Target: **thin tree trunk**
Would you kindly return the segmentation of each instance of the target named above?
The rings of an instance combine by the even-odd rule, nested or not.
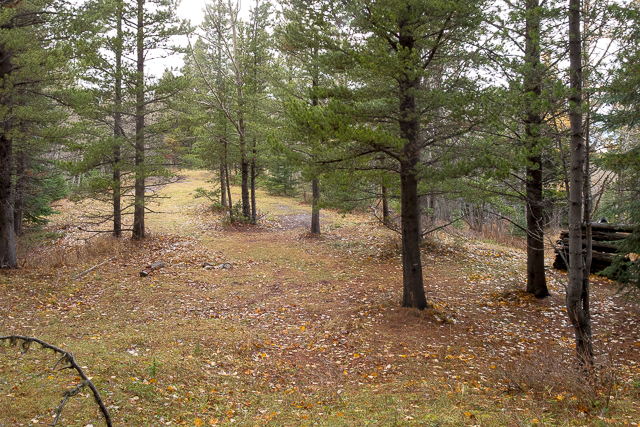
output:
[[[135,156],[135,197],[134,216],[132,238],[136,241],[145,237],[145,174],[144,166],[145,150],[144,138],[145,118],[144,91],[144,4],[144,0],[138,0],[137,41],[137,65],[136,88],[136,114],[135,119],[136,123]]]
[[[319,178],[314,178],[312,181],[312,206],[311,225],[310,230],[311,234],[321,234],[320,221],[320,208],[319,204],[320,198]],[[318,105],[318,97],[316,91],[319,85],[319,71],[315,61],[312,70],[313,75],[312,78],[312,106],[317,107]],[[318,53],[316,48],[314,47],[312,51],[312,57],[315,59]],[[310,157],[313,161],[313,156]],[[306,200],[306,193],[305,198]]]
[[[591,216],[592,210],[592,202],[590,168],[590,136],[591,110],[589,92],[589,75],[583,72],[582,76],[582,86],[587,89],[584,95],[586,103],[586,116],[584,122],[584,154],[585,158],[584,171],[583,198],[583,221],[585,224],[585,264],[583,274],[583,282],[582,295],[583,305],[590,316],[590,275],[593,258],[592,220]],[[586,37],[581,40],[583,46],[581,54],[584,59],[584,64],[589,64],[589,42]],[[585,13],[583,25],[585,33],[590,31],[590,21],[588,13]],[[583,1],[583,6],[585,11],[589,9],[590,5],[588,1]]]
[[[113,196],[112,200],[113,210],[113,236],[118,238],[122,236],[121,187],[121,172],[120,168],[121,156],[121,141],[124,136],[124,132],[122,124],[122,51],[123,33],[122,29],[123,9],[123,3],[118,0],[117,7],[117,34],[115,46],[115,58],[116,62],[115,79],[115,86],[114,90],[115,94],[114,130],[113,163],[112,169],[113,189]]]
[[[593,257],[593,242],[592,235],[593,235],[591,214],[592,204],[591,190],[590,169],[590,136],[589,127],[590,116],[588,109],[585,124],[585,153],[584,172],[583,195],[583,221],[585,224],[585,260],[583,274],[582,296],[583,308],[590,316],[590,276]],[[591,336],[591,329],[589,325],[589,333]],[[587,104],[588,102],[588,94],[587,96]]]
[[[383,216],[383,223],[388,224],[390,220],[389,203],[388,205],[387,187],[383,185],[381,187],[382,206]]]
[[[219,171],[220,177],[221,199],[221,204],[223,207],[227,207],[227,201],[226,186],[225,173],[226,155],[226,151],[225,153],[225,160],[220,163]]]
[[[249,163],[244,152],[245,148],[246,149],[244,141],[241,145],[241,149],[243,152],[241,155],[241,187],[242,209],[242,213],[245,220],[250,220],[251,216],[250,191],[249,193]]]
[[[569,203],[569,282],[566,301],[567,307],[567,313],[574,330],[578,362],[585,368],[592,367],[593,352],[588,293],[589,287],[585,287],[584,264],[582,245],[583,184],[585,149],[584,145],[582,115],[582,68],[580,18],[580,0],[569,0],[569,41],[570,81],[569,109],[571,141]]]
[[[430,194],[428,204],[429,202],[429,213],[428,217],[432,223],[435,223],[436,219],[435,204],[435,200],[436,196],[434,194]]]
[[[320,193],[319,180],[316,178],[312,180],[312,207],[311,224],[311,228],[310,232],[317,235],[321,234],[320,223],[320,209],[319,205],[320,199]]]
[[[13,195],[14,201],[14,232],[16,237],[22,236],[23,232],[23,225],[26,184],[26,166],[27,158],[24,149],[17,151],[15,158],[16,168],[15,190]]]
[[[250,181],[251,209],[251,219],[252,223],[256,223],[257,219],[256,194],[256,139],[254,135],[253,142],[252,154],[250,175],[251,183]]]
[[[246,146],[246,137],[244,117],[245,100],[244,99],[243,88],[244,84],[240,66],[240,60],[238,52],[237,25],[237,11],[232,7],[231,0],[228,3],[230,12],[232,35],[234,68],[238,107],[238,124],[237,128],[241,158],[241,195],[243,215],[245,219],[251,219],[251,211],[249,189],[249,163],[247,159]]]
[[[525,92],[532,98],[526,103],[525,122],[525,145],[527,153],[526,181],[525,185],[526,193],[527,256],[527,281],[526,292],[533,294],[536,298],[544,298],[550,295],[546,282],[544,259],[543,179],[542,170],[542,160],[540,142],[540,134],[542,119],[539,109],[538,100],[541,95],[540,32],[539,0],[526,0],[526,48],[524,79]]]
[[[229,171],[228,164],[227,151],[228,147],[225,139],[224,144],[224,161],[226,184],[227,194],[228,200],[229,216],[232,223],[235,219],[233,216],[233,205],[231,193],[231,189]]]

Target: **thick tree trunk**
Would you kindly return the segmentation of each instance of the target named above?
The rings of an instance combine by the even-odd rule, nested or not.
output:
[[[112,199],[113,211],[113,236],[118,238],[122,236],[121,189],[121,172],[120,168],[121,156],[121,141],[124,136],[124,132],[122,124],[122,47],[123,35],[122,26],[123,4],[118,1],[117,18],[117,34],[115,48],[115,58],[116,62],[114,96],[115,107],[114,116],[114,136],[112,176],[113,182],[113,195]]]
[[[402,238],[403,272],[403,307],[415,307],[421,310],[429,307],[424,291],[420,247],[420,236],[421,232],[418,196],[418,184],[415,174],[416,159],[410,159],[401,163],[401,216]]]
[[[135,188],[134,215],[132,237],[135,241],[145,238],[145,146],[144,136],[145,120],[144,85],[144,0],[138,0],[137,43],[137,66],[136,89],[136,114],[135,118],[136,124],[135,149]]]
[[[0,45],[0,97],[0,101],[3,107],[8,107],[1,118],[0,127],[0,268],[17,268],[17,263],[14,228],[14,224],[12,190],[13,142],[9,135],[11,128],[11,100],[9,95],[2,93],[5,89],[5,78],[12,72],[13,68],[11,61],[12,57],[11,51]]]
[[[13,195],[14,205],[14,232],[16,237],[22,236],[23,232],[24,204],[25,206],[26,176],[26,168],[27,158],[23,148],[16,153],[15,160],[16,167],[15,190]]]
[[[12,141],[7,135],[10,128],[9,120],[5,119],[0,137],[0,268],[17,268],[17,262],[15,240],[11,174],[12,168]]]
[[[539,167],[535,167],[527,166],[527,173],[526,192],[527,202],[526,209],[527,231],[527,283],[526,292],[533,294],[536,298],[544,298],[550,295],[547,287],[545,274],[543,217],[542,206],[542,173]],[[529,157],[529,162],[540,165],[541,159],[538,155],[534,157]]]
[[[574,330],[578,362],[585,368],[591,367],[593,362],[593,352],[588,289],[585,285],[582,233],[583,187],[584,162],[585,152],[582,123],[582,62],[580,22],[580,0],[569,0],[569,37],[570,83],[569,110],[571,142],[569,204],[569,280],[566,302],[568,315]]]
[[[539,298],[544,298],[550,295],[546,283],[544,259],[544,250],[543,185],[540,129],[543,121],[540,112],[539,99],[541,95],[540,37],[540,29],[539,0],[526,0],[526,33],[524,87],[528,100],[524,117],[525,129],[525,146],[527,153],[526,185],[527,263],[527,281],[526,292],[530,293]]]
[[[317,178],[312,180],[312,207],[311,226],[310,233],[319,235],[321,233],[320,224],[320,209],[319,205],[320,197],[320,192],[319,181]]]
[[[400,165],[401,191],[401,217],[402,239],[403,269],[403,307],[416,307],[421,310],[430,307],[426,300],[423,281],[420,246],[421,232],[421,222],[416,169],[420,156],[419,135],[420,125],[417,117],[415,95],[419,88],[419,81],[416,77],[410,80],[408,78],[400,83],[400,104],[399,108],[400,118],[399,124],[401,137],[406,140]],[[404,36],[401,40],[402,46],[413,51],[414,39]]]

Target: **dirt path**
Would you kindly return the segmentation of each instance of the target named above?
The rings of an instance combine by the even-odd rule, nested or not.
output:
[[[0,333],[35,335],[72,350],[105,395],[117,425],[148,426],[175,425],[319,425],[323,426],[386,425],[496,426],[545,424],[567,425],[574,419],[597,423],[601,408],[591,409],[588,399],[601,398],[603,388],[589,390],[571,370],[573,334],[567,323],[562,292],[563,272],[550,277],[553,296],[541,302],[523,293],[523,251],[469,241],[443,233],[427,244],[423,257],[426,292],[437,309],[426,313],[400,307],[403,269],[397,248],[397,237],[367,217],[322,212],[323,236],[309,239],[304,231],[310,219],[310,206],[260,193],[261,225],[231,228],[192,193],[209,178],[205,172],[186,172],[185,179],[162,188],[160,193],[171,198],[160,199],[148,221],[150,237],[141,243],[94,239],[76,260],[65,245],[84,233],[69,227],[66,236],[43,246],[39,265],[0,275]],[[637,305],[622,302],[606,281],[594,278],[592,305],[595,343],[603,362],[610,356],[618,383],[606,417],[630,421],[639,396],[633,384],[640,383],[640,316]],[[48,421],[63,389],[76,382],[73,376],[47,371],[52,358],[35,350],[24,357],[4,348],[0,354],[0,426],[31,425]],[[100,425],[90,398],[81,396],[67,410],[66,426]],[[142,279],[138,274],[143,267],[160,258],[167,266]],[[113,256],[113,261],[76,280],[72,278],[78,273]],[[80,214],[68,203],[60,220],[71,221]],[[203,263],[231,262],[231,269],[204,269]],[[602,376],[598,388],[608,385]]]

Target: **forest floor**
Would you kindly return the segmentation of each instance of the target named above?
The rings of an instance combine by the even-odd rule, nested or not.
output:
[[[34,336],[71,352],[102,395],[116,426],[224,425],[245,426],[583,426],[640,425],[640,306],[616,295],[613,283],[594,275],[591,300],[596,368],[588,380],[574,368],[574,340],[564,307],[566,273],[549,270],[550,297],[540,301],[524,293],[524,251],[468,237],[458,229],[429,236],[423,251],[426,296],[436,309],[422,312],[401,307],[402,271],[398,237],[367,214],[354,215],[322,210],[322,236],[313,238],[306,233],[311,208],[294,198],[273,197],[259,191],[260,225],[228,227],[222,215],[211,212],[203,199],[193,199],[195,187],[206,186],[207,172],[179,171],[183,179],[165,186],[147,221],[148,238],[138,243],[86,232],[89,215],[100,211],[96,202],[57,202],[59,212],[34,241],[22,243],[20,270],[0,272],[0,335],[16,334]],[[50,424],[64,392],[74,387],[80,380],[71,370],[54,371],[55,355],[35,347],[22,356],[19,348],[2,345],[0,349],[0,427]],[[80,394],[68,399],[59,426],[105,425],[87,389]],[[139,272],[158,259],[167,266],[141,278]],[[203,269],[205,261],[215,266],[228,261],[232,268]],[[106,261],[103,265],[77,278],[81,272]]]

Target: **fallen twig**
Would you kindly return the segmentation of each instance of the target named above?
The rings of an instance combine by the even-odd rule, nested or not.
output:
[[[83,381],[73,389],[64,393],[63,400],[56,411],[56,417],[52,425],[54,427],[57,423],[63,408],[68,398],[78,394],[81,389],[86,386],[90,388],[93,394],[95,400],[104,416],[107,427],[112,427],[111,419],[108,411],[98,391],[95,386],[76,362],[73,354],[36,338],[17,335],[11,335],[9,336],[0,336],[0,341],[9,341],[10,345],[17,345],[21,340],[22,354],[26,353],[33,342],[37,343],[43,348],[52,350],[56,353],[61,355],[60,359],[55,363],[54,370],[60,363],[66,363],[69,365],[60,367],[60,370],[67,369],[74,369]]]
[[[117,256],[113,256],[105,261],[86,270],[78,274],[71,279],[74,280],[87,274],[97,268],[105,264],[115,258]]]

